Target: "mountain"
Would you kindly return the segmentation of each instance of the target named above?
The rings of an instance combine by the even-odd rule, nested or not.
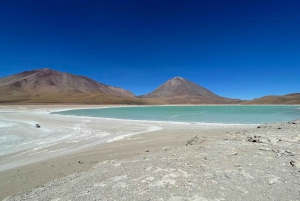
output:
[[[194,83],[181,77],[176,77],[169,80],[160,86],[152,92],[148,94],[139,97],[147,100],[151,102],[151,101],[155,102],[160,101],[160,103],[179,104],[222,104],[239,103],[240,100],[224,98],[219,96],[215,94],[209,90]]]
[[[295,93],[291,94],[288,94],[280,96],[266,96],[259,98],[248,101],[246,101],[242,104],[300,104],[300,93]]]
[[[98,82],[87,77],[57,71],[47,68],[43,69],[28,71],[2,78],[0,78],[0,102],[35,103],[73,103],[108,104],[300,104],[300,93],[296,93],[279,96],[266,96],[248,101],[242,101],[238,99],[231,99],[222,97],[203,87],[181,77],[176,77],[169,80],[150,93],[142,96],[137,97],[129,91],[118,87],[111,86]]]
[[[103,84],[84,76],[80,76],[53,70],[48,68],[43,69],[28,71],[2,78],[0,78],[0,102],[9,102],[13,101],[17,102],[21,101],[30,102],[69,102],[106,103],[113,103],[142,104],[141,100],[135,97],[133,93],[124,89]]]

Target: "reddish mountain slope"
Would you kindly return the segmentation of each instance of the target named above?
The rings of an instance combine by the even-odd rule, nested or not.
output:
[[[46,68],[44,69],[28,71],[14,75],[6,77],[0,79],[0,92],[1,94],[0,101],[17,101],[40,102],[97,102],[96,100],[100,101],[100,103],[111,103],[130,102],[131,100],[135,103],[140,102],[131,92],[121,88],[109,86],[83,76],[79,76],[67,73],[60,72]]]

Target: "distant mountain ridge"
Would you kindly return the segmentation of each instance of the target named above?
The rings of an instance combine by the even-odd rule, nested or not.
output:
[[[293,94],[288,94],[280,96],[272,95],[266,96],[259,98],[254,99],[249,101],[245,101],[244,104],[300,104],[300,93],[291,93]]]
[[[300,93],[294,93],[281,96],[266,96],[248,101],[244,101],[237,99],[233,99],[222,97],[203,87],[195,83],[181,77],[175,77],[169,80],[150,93],[137,97],[131,92],[122,88],[107,85],[96,81],[87,77],[56,71],[49,68],[27,71],[6,77],[0,78],[0,103],[6,102],[29,103],[73,103],[108,104],[196,104],[300,104]]]
[[[95,102],[91,99],[97,99],[97,96],[101,96],[111,100],[106,103],[114,102],[118,97],[125,98],[130,102],[131,98],[134,98],[133,102],[137,101],[132,92],[118,87],[109,86],[96,81],[84,76],[80,76],[57,71],[47,68],[37,70],[27,71],[17,74],[5,77],[0,79],[0,91],[2,95],[0,101],[34,101],[41,102],[46,101],[46,97],[55,102],[60,102],[58,97],[51,97],[51,95],[61,96],[63,101],[68,102],[67,97],[71,100],[77,102],[76,98],[80,98],[82,103],[85,101],[90,102]]]

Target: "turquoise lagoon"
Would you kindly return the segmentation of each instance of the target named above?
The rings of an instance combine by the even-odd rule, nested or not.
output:
[[[257,124],[288,121],[300,119],[300,106],[138,106],[136,107],[117,107],[93,109],[82,109],[70,110],[53,113],[56,114],[83,116],[107,118],[120,119],[138,120],[159,121],[181,122],[200,123],[211,123],[234,124]]]

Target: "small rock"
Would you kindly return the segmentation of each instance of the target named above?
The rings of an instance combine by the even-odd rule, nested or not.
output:
[[[267,151],[271,151],[271,149],[267,148],[259,148],[259,150]]]
[[[248,141],[253,142],[260,142],[259,139],[257,139],[249,138]]]
[[[269,144],[269,141],[266,139],[260,139],[260,143],[267,144]]]
[[[259,139],[261,136],[254,135],[253,137],[247,137],[248,139],[248,141],[253,142],[255,142],[260,143],[260,139]]]
[[[148,150],[146,147],[145,152],[149,152],[149,148]]]
[[[275,184],[277,180],[273,179],[272,179],[268,181],[269,186],[270,185]]]
[[[165,147],[164,146],[163,151],[167,151],[171,149],[170,147]]]
[[[193,145],[199,141],[199,137],[197,136],[196,136],[191,139],[187,141],[186,146],[191,145]]]
[[[300,160],[296,159],[292,159],[294,160],[291,160],[290,164],[294,167],[299,168],[300,170]]]

